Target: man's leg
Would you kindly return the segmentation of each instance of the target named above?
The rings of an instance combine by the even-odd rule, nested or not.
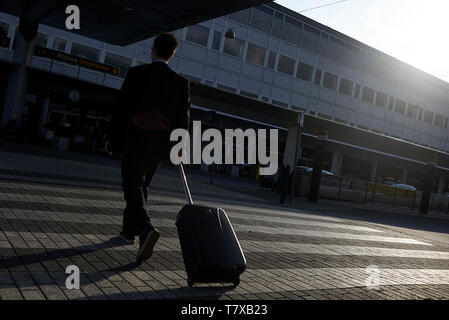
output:
[[[151,222],[146,210],[143,191],[144,177],[146,169],[146,159],[142,155],[138,153],[138,149],[130,148],[125,154],[122,164],[122,183],[126,205],[123,218],[123,233],[129,236],[135,236],[140,235],[141,231],[147,226],[151,226]]]
[[[150,224],[143,229],[139,237],[139,241],[140,245],[139,250],[137,254],[137,262],[141,262],[150,258],[153,252],[154,246],[159,238],[159,231]],[[145,177],[142,190],[142,194],[144,195],[144,201],[147,205],[148,187],[156,170],[160,163],[160,159],[154,155],[150,155],[145,162],[147,166],[145,172]]]
[[[145,203],[148,204],[148,200],[149,186],[151,182],[153,177],[157,170],[160,164],[160,160],[156,159],[158,158],[155,158],[151,159],[145,174],[145,178],[143,190]]]

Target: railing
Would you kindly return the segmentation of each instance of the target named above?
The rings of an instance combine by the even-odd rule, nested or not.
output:
[[[422,190],[411,190],[393,185],[372,182],[365,180],[338,176],[322,175],[319,194],[319,197],[323,199],[329,199],[359,203],[374,204],[374,203],[401,208],[408,208],[414,210],[418,210],[420,205],[422,194]],[[299,171],[298,169],[296,178],[294,196],[307,197],[309,193],[311,177],[311,172]],[[443,212],[449,214],[449,195],[432,193],[429,210],[435,212]],[[270,189],[271,181],[263,181],[263,187]]]

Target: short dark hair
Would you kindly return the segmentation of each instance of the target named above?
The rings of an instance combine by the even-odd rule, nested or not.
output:
[[[155,38],[153,46],[153,50],[155,50],[156,55],[166,60],[168,60],[174,53],[178,46],[177,40],[176,39],[173,35],[172,33],[164,33],[159,35]]]

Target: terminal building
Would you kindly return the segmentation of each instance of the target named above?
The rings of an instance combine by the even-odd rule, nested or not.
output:
[[[179,43],[178,51],[169,66],[192,82],[192,94],[199,96],[192,100],[193,118],[209,121],[209,126],[274,127],[282,129],[281,139],[285,140],[287,127],[275,116],[301,110],[306,114],[302,143],[302,165],[310,167],[318,128],[329,131],[329,143],[323,167],[335,174],[380,182],[388,178],[397,182],[408,183],[419,188],[427,162],[436,154],[438,158],[434,192],[441,193],[449,191],[447,187],[449,172],[449,84],[326,26],[275,3],[268,3],[173,31]],[[124,47],[109,44],[56,28],[40,24],[30,65],[25,110],[11,111],[5,105],[9,73],[18,63],[13,59],[19,18],[12,15],[0,12],[0,94],[1,126],[6,126],[14,117],[20,125],[22,120],[34,123],[34,127],[41,135],[45,135],[45,130],[61,123],[79,124],[80,118],[87,129],[73,141],[99,149],[102,142],[96,139],[110,119],[113,104],[128,69],[133,66],[149,63],[153,37]],[[233,104],[233,112],[227,112],[224,105]],[[210,111],[218,110],[211,119]]]

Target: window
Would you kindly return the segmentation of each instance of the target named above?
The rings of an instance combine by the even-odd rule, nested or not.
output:
[[[325,72],[323,83],[323,85],[324,87],[332,90],[336,90],[337,88],[337,86],[338,76],[335,75],[328,72]]]
[[[199,44],[203,46],[207,46],[208,39],[209,35],[209,29],[206,27],[199,25],[193,25],[188,27],[187,31],[186,40],[189,41]]]
[[[284,102],[279,101],[274,99],[272,99],[272,103],[279,106],[283,107],[288,108],[288,104]]]
[[[0,38],[5,37],[7,37],[9,29],[9,24],[0,21]]]
[[[317,52],[318,50],[320,39],[320,32],[319,30],[307,25],[304,25],[302,39],[301,47],[307,49],[308,49],[314,52]]]
[[[340,61],[343,51],[344,42],[343,41],[338,39],[331,36],[329,40],[326,52],[326,56],[330,58],[335,60]]]
[[[393,110],[394,100],[393,96],[392,98],[391,96],[389,102],[388,110]]]
[[[233,13],[229,15],[229,18],[235,21],[239,22],[243,24],[248,25],[250,21],[251,12],[251,8],[247,9]]]
[[[326,53],[328,38],[328,34],[321,32],[320,41],[318,49],[318,53],[325,55]]]
[[[312,81],[313,71],[313,66],[300,62],[299,61],[298,66],[297,75],[296,75],[299,79],[311,82]]]
[[[246,91],[240,90],[240,94],[254,99],[258,99],[258,95],[256,94],[251,93]]]
[[[423,109],[421,108],[419,108],[418,113],[418,120],[421,121],[423,116]]]
[[[419,106],[410,104],[408,106],[406,115],[410,117],[417,118],[417,114],[418,112]]]
[[[295,60],[292,59],[284,56],[283,55],[279,55],[279,59],[278,64],[277,71],[290,75],[293,75]]]
[[[287,16],[285,18],[284,27],[282,35],[282,39],[286,41],[294,44],[299,45],[302,26],[302,23],[294,19]]]
[[[71,52],[71,54],[76,55],[76,56],[90,60],[97,61],[99,60],[100,52],[100,50],[76,43],[72,43]]]
[[[425,109],[424,116],[424,122],[428,123],[429,124],[433,124],[433,119],[434,113],[430,111],[426,110]]]
[[[220,49],[221,39],[222,33],[218,31],[214,31],[212,46],[212,50],[213,49],[218,51]]]
[[[244,43],[243,41],[239,39],[235,39],[225,38],[224,49],[223,47],[223,52],[236,57],[241,58],[243,53],[243,49]]]
[[[273,27],[271,33],[272,35],[277,37],[279,38],[281,37],[283,24],[284,15],[278,12],[275,12],[275,15],[273,23]]]
[[[345,44],[342,57],[342,63],[347,66],[354,68],[358,68],[359,54],[359,49],[353,46],[346,43]]]
[[[38,33],[36,39],[35,46],[42,47],[47,47],[48,37],[48,35],[40,33]]]
[[[126,74],[131,65],[132,59],[121,56],[107,52],[106,51],[104,63],[110,65],[115,66],[120,68],[119,71],[119,75],[117,75],[124,78]]]
[[[316,69],[315,74],[315,78],[314,82],[316,85],[320,85],[321,83],[321,76],[322,72],[321,69]]]
[[[53,44],[52,49],[58,51],[64,52],[66,47],[66,40],[59,38],[55,37],[53,41]]]
[[[263,66],[265,61],[266,49],[262,47],[249,43],[248,44],[248,48],[247,53],[246,60],[260,65]]]
[[[383,107],[385,108],[387,103],[388,96],[385,94],[381,92],[377,92],[376,96],[376,100],[375,104],[378,106]]]
[[[353,82],[347,79],[343,78],[340,79],[340,84],[339,91],[340,93],[348,95],[352,95],[353,87]]]
[[[398,113],[404,114],[405,113],[406,103],[405,101],[398,99],[397,98],[395,105],[395,109],[394,111]]]
[[[449,118],[445,118],[444,123],[444,129],[447,129],[448,127]]]
[[[362,100],[364,101],[372,104],[374,100],[374,90],[370,88],[366,87],[363,87],[362,94]]]
[[[355,87],[354,94],[354,98],[359,99],[360,97],[360,95],[361,85],[357,83]]]
[[[231,92],[236,93],[236,89],[225,85],[219,84],[217,84],[217,88],[227,91]]]
[[[443,126],[443,116],[438,114],[436,114],[435,117],[435,124],[434,122],[435,126],[436,126],[440,128],[444,127]]]
[[[269,68],[274,69],[276,57],[276,52],[270,51],[269,54],[267,66]]]
[[[274,11],[274,10],[271,9],[265,6],[259,6],[254,8],[252,17],[251,22],[251,27],[252,27],[268,34],[270,34],[271,30]]]

